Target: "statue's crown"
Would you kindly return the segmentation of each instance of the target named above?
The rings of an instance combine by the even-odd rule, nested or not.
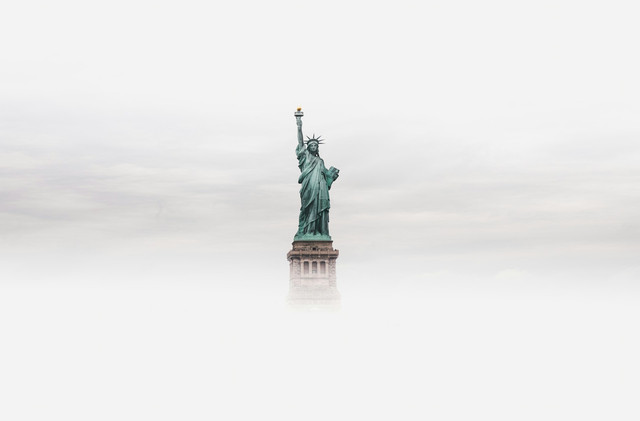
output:
[[[315,135],[314,133],[312,137],[307,136],[308,141],[307,139],[305,142],[307,144],[311,142],[315,142],[319,144],[322,144],[324,141],[324,139],[321,139],[321,136],[315,137]]]

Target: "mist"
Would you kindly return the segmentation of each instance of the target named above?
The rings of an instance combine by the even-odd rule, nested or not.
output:
[[[0,333],[0,418],[9,420],[268,419],[551,419],[636,420],[640,345],[637,333],[640,256],[640,105],[637,6],[631,2],[483,2],[306,3],[287,1],[223,4],[192,1],[178,3],[138,1],[101,3],[20,1],[2,7],[0,22]],[[289,270],[286,254],[291,248],[300,207],[294,110],[302,106],[305,135],[323,135],[320,156],[341,173],[331,190],[330,230],[336,250],[339,305],[331,310],[288,306]]]

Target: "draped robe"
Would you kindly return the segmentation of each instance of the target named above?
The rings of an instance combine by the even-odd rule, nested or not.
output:
[[[298,145],[296,149],[298,163],[301,173],[297,182],[301,184],[300,194],[301,200],[301,206],[299,220],[299,224],[297,236],[321,235],[329,237],[329,232],[328,228],[330,203],[329,194],[329,190],[331,185],[334,180],[334,176],[324,167],[324,162],[320,157],[309,152],[305,145]]]

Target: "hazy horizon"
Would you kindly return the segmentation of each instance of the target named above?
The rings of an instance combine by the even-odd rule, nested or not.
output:
[[[9,420],[272,419],[597,419],[636,420],[640,345],[637,334],[640,263],[640,78],[638,7],[630,1],[477,2],[260,2],[238,3],[119,1],[92,3],[65,0],[60,2],[13,2],[0,8],[0,351],[1,418]],[[286,256],[297,228],[299,204],[294,109],[303,108],[303,133],[324,136],[319,155],[341,173],[331,190],[330,231],[339,254],[336,273],[343,306],[338,314],[288,312],[285,304],[289,272]]]

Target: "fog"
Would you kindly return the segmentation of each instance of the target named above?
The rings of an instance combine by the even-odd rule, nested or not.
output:
[[[639,342],[637,333],[640,256],[640,106],[637,7],[633,2],[482,2],[305,3],[286,1],[227,4],[190,1],[178,3],[135,1],[105,3],[24,1],[1,6],[0,15],[0,384],[2,419],[357,419],[638,419]],[[305,111],[303,131],[326,139],[319,152],[326,164],[340,169],[340,178],[332,185],[330,233],[340,254],[337,263],[338,310],[292,309],[287,304],[289,269],[286,257],[295,233],[299,207],[294,109]]]
[[[387,418],[494,419],[633,419],[636,414],[639,339],[635,333],[638,317],[638,291],[625,288],[560,288],[556,282],[541,286],[479,283],[475,288],[460,287],[461,282],[397,284],[384,290],[352,287],[350,281],[341,277],[342,309],[336,312],[289,310],[284,304],[284,284],[250,288],[219,289],[209,284],[192,285],[183,279],[170,284],[130,282],[118,284],[3,287],[1,307],[3,334],[3,415],[10,419],[176,419],[315,419]]]

